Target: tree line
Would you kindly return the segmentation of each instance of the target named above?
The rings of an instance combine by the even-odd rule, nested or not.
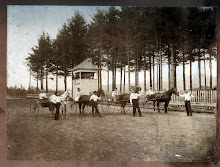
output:
[[[112,89],[116,88],[116,72],[120,70],[120,91],[125,91],[126,80],[125,73],[128,72],[128,87],[131,88],[131,72],[135,72],[135,86],[139,85],[138,73],[144,70],[144,90],[146,90],[146,82],[147,84],[146,71],[150,74],[149,80],[150,86],[155,90],[163,90],[163,65],[168,64],[168,74],[169,88],[177,86],[176,73],[176,67],[181,64],[183,68],[183,90],[186,90],[185,67],[186,63],[190,65],[190,89],[192,90],[193,86],[192,71],[192,62],[198,62],[199,84],[199,88],[202,89],[201,78],[201,63],[204,63],[204,68],[209,61],[210,80],[209,87],[207,86],[206,69],[204,74],[205,80],[205,89],[212,89],[212,61],[216,56],[216,8],[200,8],[196,7],[186,8],[171,7],[167,8],[133,7],[110,7],[105,10],[97,9],[96,13],[92,16],[92,20],[89,24],[80,12],[76,11],[73,17],[68,19],[66,23],[62,25],[55,39],[51,39],[48,33],[44,32],[39,37],[37,46],[32,47],[32,51],[26,59],[29,68],[37,82],[37,90],[39,81],[41,90],[45,79],[46,82],[46,91],[48,91],[48,79],[49,74],[56,76],[56,90],[58,90],[58,75],[64,78],[65,91],[67,88],[67,77],[72,75],[70,70],[87,58],[91,58],[94,65],[97,65],[99,69],[98,81],[100,89],[102,86],[102,80],[101,75],[103,70],[107,71],[107,77],[108,81],[107,90],[110,91],[109,73],[112,72]]]

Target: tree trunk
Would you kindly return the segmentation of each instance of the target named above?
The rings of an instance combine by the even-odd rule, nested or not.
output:
[[[154,71],[155,67],[153,66],[155,66],[154,53],[153,54],[153,65],[152,63],[153,69],[153,89],[155,92],[155,69]]]
[[[159,50],[160,54],[160,90],[163,90],[163,82],[162,77],[163,79],[162,75],[163,77],[162,73],[163,75],[162,64],[162,57],[161,44],[161,38],[160,41],[160,52]]]
[[[138,54],[136,52],[136,60],[135,65],[136,63],[135,70],[135,86],[138,86]]]
[[[151,55],[149,53],[149,62],[150,68],[149,66],[150,74],[150,88],[152,88],[152,75],[151,62]]]
[[[157,57],[157,91],[159,91],[159,62]]]
[[[198,57],[198,63],[199,77],[199,88],[201,91],[201,67],[200,54],[200,50],[199,48]]]
[[[174,47],[172,43],[171,45],[171,69],[170,73],[171,77],[170,80],[171,78],[170,83],[170,88],[171,88],[175,87],[174,82],[175,81],[175,77],[174,74],[175,76],[174,70],[175,66],[174,62],[175,64],[174,59]]]
[[[146,62],[145,53],[144,56],[144,91],[146,91]]]
[[[116,78],[117,74],[117,68],[116,63],[117,59],[115,62],[114,69],[115,70],[114,75],[114,86],[116,89],[117,85],[117,76]]]
[[[124,82],[123,93],[125,93],[125,88],[126,80],[125,76],[126,78],[126,71],[124,66]]]
[[[204,54],[204,80],[205,84],[204,82],[205,86],[205,91],[207,89],[207,85],[206,72],[206,66],[205,53]]]
[[[110,70],[108,65],[108,67],[107,80],[107,90],[109,93],[109,72]]]
[[[46,70],[46,93],[48,93],[48,72]]]
[[[174,50],[174,88],[178,89],[177,88],[177,81],[176,68],[176,52],[174,48],[173,52]]]
[[[99,55],[99,88],[102,89],[102,79],[101,66],[101,55]]]
[[[161,60],[160,62],[161,55],[159,55],[158,62],[158,84],[159,92],[161,89]]]
[[[38,82],[38,81],[39,79],[38,80],[39,73],[38,71],[37,74],[37,94],[39,89]]]
[[[171,68],[170,70],[171,66],[171,57],[170,53],[171,53],[169,49],[171,48],[169,46],[168,48],[168,88],[170,91],[171,85],[171,77],[170,79],[171,73]]]
[[[43,71],[41,71],[41,77],[40,75],[41,79],[40,77],[41,81],[41,91],[43,88]]]
[[[115,81],[114,79],[115,73],[114,75],[115,71],[114,68],[115,70],[114,66],[115,62],[114,64],[114,57],[112,55],[112,91],[115,89],[114,84],[115,86],[114,81]]]
[[[212,57],[211,52],[210,50],[209,57],[209,62],[210,76],[210,89],[212,89]]]
[[[186,85],[185,82],[186,84],[185,79],[185,54],[183,52],[183,90],[186,90]]]
[[[66,71],[66,67],[65,65],[64,75],[64,79],[65,91],[67,90],[67,78]]]
[[[192,92],[192,65],[191,54],[190,57],[190,89]]]
[[[56,79],[56,92],[58,92],[58,66],[57,66]]]
[[[129,94],[130,92],[131,85],[130,78],[130,54],[128,50],[128,84]]]
[[[122,63],[121,61],[120,74],[120,94],[122,91],[122,82],[123,72]]]

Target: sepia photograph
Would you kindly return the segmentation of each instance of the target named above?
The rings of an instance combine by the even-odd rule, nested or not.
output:
[[[118,6],[69,6],[7,5],[7,151],[6,156],[8,160],[73,161],[123,161],[146,162],[215,162],[217,145],[217,7],[162,7]]]

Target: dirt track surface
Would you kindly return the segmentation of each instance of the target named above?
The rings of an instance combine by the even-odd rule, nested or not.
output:
[[[54,117],[49,117],[49,112],[48,108],[41,109],[40,114],[35,117],[30,111],[29,106],[30,100],[16,100],[8,99],[8,120],[7,124],[8,130],[8,147],[7,158],[10,160],[64,160],[109,161],[178,161],[209,162],[215,160],[216,138],[216,119],[213,114],[194,113],[192,117],[187,117],[185,112],[169,112],[166,114],[162,111],[158,113],[151,110],[143,112],[143,117],[133,117],[131,113],[121,114],[120,111],[109,114],[100,113],[104,116],[92,118],[91,112],[84,116],[77,113],[67,113],[67,118],[61,119],[55,122]]]

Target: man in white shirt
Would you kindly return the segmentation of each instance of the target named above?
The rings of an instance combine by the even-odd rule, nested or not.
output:
[[[39,99],[43,100],[41,99],[47,99],[47,98],[45,91],[44,93],[42,89],[41,92],[39,95]]]
[[[130,96],[130,102],[133,107],[133,115],[135,118],[136,110],[137,108],[138,110],[139,116],[142,117],[142,116],[139,106],[139,96],[140,96],[137,91],[136,93],[134,89],[132,89],[131,92],[132,92]]]
[[[78,88],[77,89],[75,100],[76,102],[80,100],[79,99],[81,95],[81,90],[82,89]]]
[[[99,112],[97,105],[98,105],[98,100],[99,100],[102,98],[97,96],[97,91],[94,91],[92,96],[91,96],[89,100],[91,101],[92,109],[93,118],[95,116],[94,114],[94,110],[95,108],[95,112],[100,116],[98,117],[102,117]]]
[[[118,96],[117,88],[115,88],[115,89],[112,93],[112,99],[115,103],[116,99],[117,94]]]
[[[190,105],[191,98],[195,97],[187,90],[186,90],[185,94],[181,95],[180,96],[180,97],[184,97],[185,99],[185,107],[187,112],[187,116],[190,116],[188,115],[192,116],[191,103]]]
[[[55,92],[55,94],[49,97],[49,99],[55,106],[56,107],[55,120],[59,120],[59,111],[61,103],[60,96],[59,98],[59,93],[57,92]]]

